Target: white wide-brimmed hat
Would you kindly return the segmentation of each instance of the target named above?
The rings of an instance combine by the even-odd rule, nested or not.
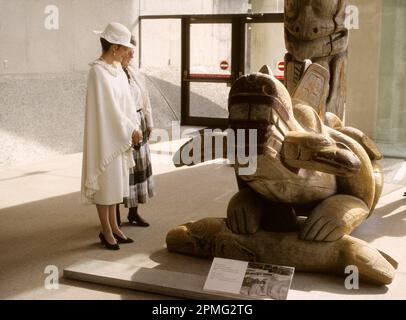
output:
[[[116,44],[135,49],[135,47],[131,42],[131,33],[128,28],[121,24],[116,22],[108,24],[104,31],[93,31],[94,33],[98,35],[102,38],[113,44]]]

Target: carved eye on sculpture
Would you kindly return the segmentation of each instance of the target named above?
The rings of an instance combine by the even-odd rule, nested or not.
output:
[[[339,2],[343,2],[345,1],[335,0],[327,0],[329,1],[323,0],[313,0],[312,2],[312,6],[313,10],[318,16],[329,17],[334,17],[338,11],[339,7],[338,9]]]
[[[269,83],[262,85],[262,90],[261,88],[262,93],[267,95],[269,96],[273,96],[277,94],[277,91],[275,85],[272,85]]]
[[[288,17],[292,18],[296,16],[299,13],[300,3],[301,0],[285,0],[285,13]]]

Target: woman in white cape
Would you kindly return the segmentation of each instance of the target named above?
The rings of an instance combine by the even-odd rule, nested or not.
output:
[[[87,204],[96,204],[102,230],[99,236],[101,243],[109,250],[119,250],[119,243],[129,243],[134,241],[126,237],[117,224],[115,207],[129,194],[129,169],[135,165],[132,155],[132,148],[138,146],[142,138],[142,134],[129,87],[127,78],[121,66],[122,60],[129,55],[134,47],[131,43],[131,33],[126,27],[118,23],[110,23],[103,33],[98,32],[103,50],[102,56],[91,64],[88,78],[85,120],[81,190],[83,202]]]

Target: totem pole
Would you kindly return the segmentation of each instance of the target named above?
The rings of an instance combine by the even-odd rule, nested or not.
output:
[[[330,77],[328,95],[324,106],[325,110],[318,110],[319,115],[323,118],[325,111],[333,113],[343,120],[345,115],[346,91],[346,74],[348,39],[348,31],[345,26],[345,9],[347,4],[347,0],[329,0],[325,1],[315,0],[285,0],[285,38],[286,48],[288,52],[285,57],[285,84],[290,94],[293,94],[306,68],[306,64],[305,60],[310,60],[326,68],[330,73]]]

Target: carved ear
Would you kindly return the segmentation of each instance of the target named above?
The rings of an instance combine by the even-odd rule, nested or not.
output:
[[[272,77],[274,76],[272,71],[269,65],[265,65],[258,71],[261,73],[272,76]]]
[[[299,103],[311,106],[317,113],[324,122],[324,119],[329,88],[330,74],[328,70],[322,66],[318,64],[313,63],[307,67],[307,69],[299,82],[299,83],[292,95],[292,99],[295,104]]]

